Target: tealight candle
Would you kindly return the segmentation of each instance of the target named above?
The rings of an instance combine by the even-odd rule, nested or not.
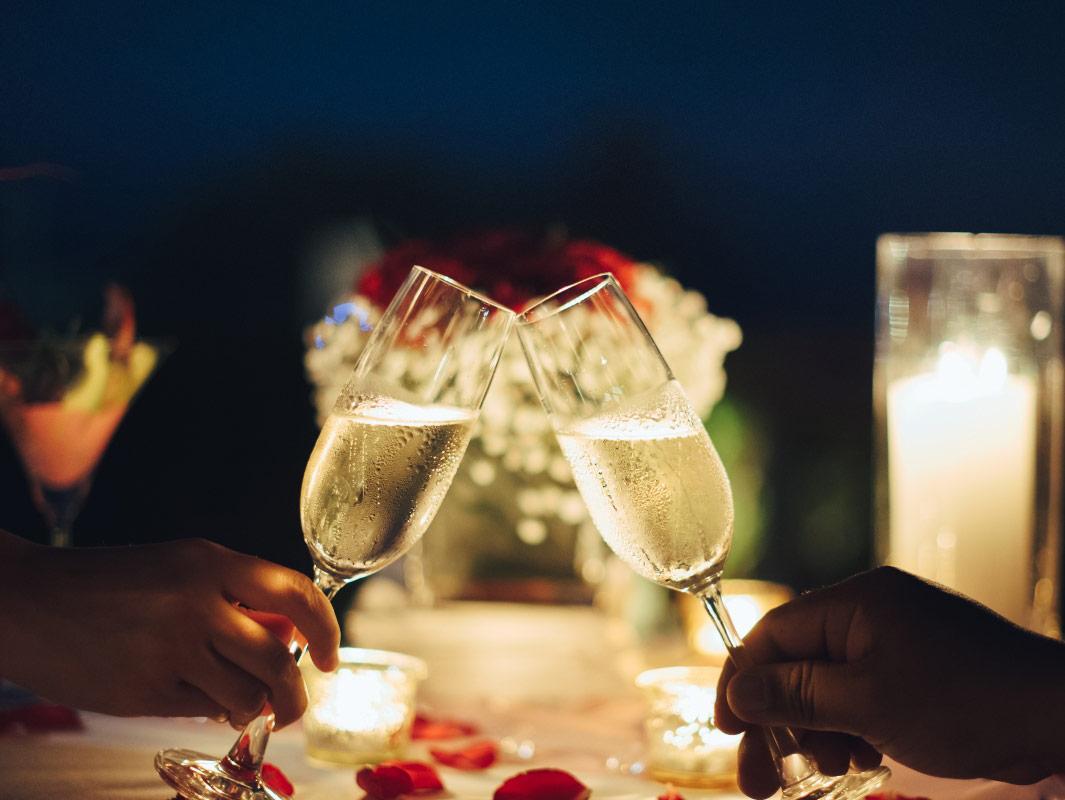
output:
[[[308,660],[301,667],[308,693],[308,706],[303,722],[307,753],[310,758],[332,763],[353,764],[370,763],[399,757],[409,741],[414,714],[417,684],[428,675],[425,663],[415,657],[385,651],[356,648],[340,648],[340,668],[332,673],[321,673]]]
[[[726,735],[713,725],[712,717],[720,669],[713,667],[666,667],[643,672],[637,677],[636,685],[644,691],[650,707],[644,724],[648,773],[656,780],[684,786],[704,788],[725,788],[734,785],[739,737]]]

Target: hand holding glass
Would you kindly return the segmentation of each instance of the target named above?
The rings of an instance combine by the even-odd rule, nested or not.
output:
[[[513,320],[513,313],[443,276],[415,266],[376,327],[323,428],[306,467],[300,498],[301,525],[314,565],[315,584],[331,599],[343,585],[381,570],[404,554],[425,533],[450,485],[466,447]],[[268,712],[249,723],[227,755],[221,759],[182,749],[165,750],[156,755],[156,767],[163,779],[188,800],[285,800],[285,796],[263,785],[259,773],[274,718]],[[295,641],[289,647],[298,661],[303,651]]]
[[[613,277],[604,273],[565,288],[525,310],[518,318],[519,337],[544,406],[549,415],[580,492],[601,535],[616,554],[639,574],[661,585],[697,596],[703,602],[738,667],[747,663],[742,643],[722,602],[718,581],[730,548],[733,528],[733,506],[728,476],[706,432],[633,307]],[[890,776],[886,768],[834,777],[820,774],[787,729],[764,729],[786,800],[821,798],[836,800],[862,797]]]

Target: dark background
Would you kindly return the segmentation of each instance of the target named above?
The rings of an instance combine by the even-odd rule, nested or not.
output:
[[[316,237],[367,216],[391,239],[504,223],[555,224],[663,265],[743,326],[745,344],[728,359],[729,395],[757,425],[766,447],[766,551],[757,573],[806,587],[861,569],[870,557],[871,406],[875,237],[885,231],[957,230],[1065,234],[1065,6],[1046,4],[786,4],[474,3],[93,5],[7,2],[0,11],[0,168],[36,162],[64,165],[70,175],[0,182],[0,271],[4,293],[53,326],[79,312],[95,323],[99,288],[111,277],[132,287],[143,334],[174,338],[179,346],[138,398],[104,458],[74,535],[76,543],[120,543],[199,535],[306,568],[296,506],[299,480],[316,431],[301,360],[303,328],[326,308],[306,287],[307,251]],[[6,443],[0,446],[0,526],[31,536],[44,537],[15,456]]]

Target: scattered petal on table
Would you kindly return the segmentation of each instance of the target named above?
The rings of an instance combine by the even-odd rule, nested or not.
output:
[[[559,769],[534,769],[513,776],[505,781],[494,793],[493,800],[587,800],[591,793],[590,789],[581,783],[569,773]]]
[[[84,726],[77,711],[66,706],[51,704],[34,704],[7,710],[0,711],[0,734],[12,731],[22,730],[28,733],[43,733],[57,731],[71,731],[82,730]]]
[[[358,771],[356,775],[356,782],[373,800],[390,800],[413,791],[414,787],[413,779],[408,772],[397,766],[384,764],[374,767],[366,767]]]
[[[374,767],[366,767],[358,771],[356,778],[358,785],[366,791],[369,798],[376,800],[391,800],[402,795],[413,794],[421,795],[441,791],[444,787],[434,768],[427,763],[412,761],[395,761],[380,764]]]
[[[413,792],[418,793],[435,792],[443,789],[443,783],[433,766],[425,762],[411,761],[385,762],[389,766],[395,766],[406,771],[413,781]]]
[[[414,720],[412,728],[412,740],[439,740],[455,738],[478,734],[478,728],[474,725],[463,721],[443,719],[434,719],[422,714],[417,714]]]
[[[683,796],[676,791],[672,784],[667,784],[666,791],[657,798],[657,800],[684,800]]]
[[[497,761],[499,749],[495,742],[488,740],[476,742],[457,750],[446,750],[432,747],[429,751],[433,759],[446,766],[461,770],[469,771],[486,769]]]
[[[271,763],[267,762],[262,764],[261,773],[261,778],[263,782],[272,789],[283,794],[291,796],[294,794],[294,786],[280,768]]]

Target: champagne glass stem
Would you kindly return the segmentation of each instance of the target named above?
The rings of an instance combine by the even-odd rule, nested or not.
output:
[[[820,777],[815,767],[802,752],[792,731],[786,727],[764,727],[763,732],[781,784],[786,792],[812,778]],[[754,666],[724,604],[719,584],[716,580],[699,596],[724,643],[735,666],[739,669]]]
[[[227,754],[219,763],[220,767],[231,776],[250,785],[256,781],[261,768],[269,738],[274,726],[274,714],[270,712],[258,716],[245,727]],[[314,566],[314,582],[330,602],[345,582]],[[287,647],[298,665],[306,651],[306,644],[301,644],[298,637],[294,636]]]

